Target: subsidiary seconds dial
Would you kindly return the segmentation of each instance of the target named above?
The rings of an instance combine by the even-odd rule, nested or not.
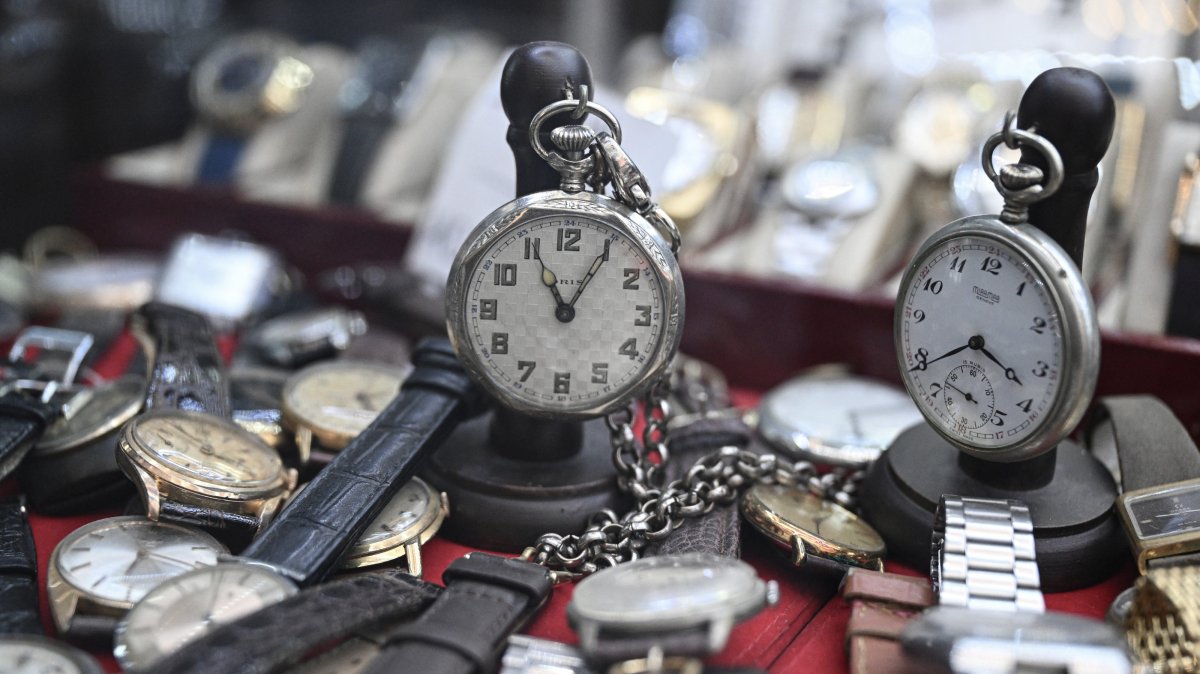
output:
[[[1098,338],[1089,297],[1077,270],[1061,250],[1041,232],[1027,225],[1012,227],[984,217],[968,218],[948,227],[925,244],[905,275],[896,316],[896,345],[904,383],[926,419],[944,437],[966,451],[995,460],[1016,460],[1037,454],[1055,445],[1078,421],[1090,397],[1098,364]]]

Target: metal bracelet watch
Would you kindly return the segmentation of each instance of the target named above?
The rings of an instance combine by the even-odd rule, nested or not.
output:
[[[341,307],[322,307],[277,316],[269,319],[251,329],[244,337],[245,346],[236,353],[233,360],[235,365],[244,364],[249,361],[251,365],[256,358],[264,360],[273,367],[296,368],[320,359],[327,358],[345,350],[352,341],[367,331],[367,322],[361,313]]]

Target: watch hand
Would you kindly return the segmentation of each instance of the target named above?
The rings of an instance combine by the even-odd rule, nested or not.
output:
[[[366,392],[358,391],[355,396],[355,400],[361,404],[364,409],[371,411],[376,411],[376,409],[373,405],[371,398]]]
[[[970,347],[969,343],[962,346],[951,350],[934,359],[925,361],[924,365],[920,364],[909,370],[913,371],[921,369],[922,370],[928,367],[928,365],[956,354]]]
[[[1003,364],[989,351],[981,345],[977,348],[983,355],[1005,370],[1005,376],[1019,385],[1023,385],[1013,369],[1007,367]]]
[[[540,239],[534,237],[532,246],[534,258],[539,262],[541,269],[541,281],[550,291],[556,303],[555,317],[561,322],[566,323],[571,321],[574,316],[573,308],[564,301],[557,286],[557,276],[545,264],[540,255]]]
[[[605,240],[604,245],[604,251],[596,257],[589,270],[582,280],[569,304],[573,307],[595,274],[602,265],[608,259],[609,255],[610,240]]]
[[[977,404],[977,401],[973,398],[971,394],[963,391],[955,386],[951,384],[947,383],[946,386],[960,393],[967,401]]]

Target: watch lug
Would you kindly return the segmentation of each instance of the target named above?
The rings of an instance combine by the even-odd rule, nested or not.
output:
[[[448,497],[445,491],[438,493],[439,497],[441,511],[443,519],[448,518],[450,513],[449,508]]]
[[[139,477],[141,478],[143,486],[142,494],[147,516],[151,520],[158,521],[160,515],[161,499],[160,485],[157,479],[145,471],[139,471]]]
[[[418,539],[412,539],[404,544],[406,560],[409,574],[417,578],[422,577],[423,571],[421,552],[421,548]]]
[[[708,633],[708,644],[709,652],[716,653],[723,649],[727,641],[733,625],[733,620],[731,616],[727,616],[715,619],[709,624]]]
[[[299,461],[301,465],[306,465],[310,459],[313,437],[312,430],[304,425],[297,428],[295,435],[295,441],[298,449]]]
[[[792,553],[791,560],[794,566],[801,567],[807,562],[807,552],[803,540],[797,535],[793,535],[791,538]]]

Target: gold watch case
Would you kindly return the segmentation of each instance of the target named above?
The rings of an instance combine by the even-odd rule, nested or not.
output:
[[[139,492],[151,520],[158,520],[161,502],[166,500],[237,513],[258,516],[263,527],[269,522],[296,481],[296,471],[285,469],[277,453],[252,434],[226,419],[203,413],[179,410],[154,410],[133,418],[123,429],[117,452],[117,464],[140,488]]]
[[[325,449],[337,451],[345,447],[374,420],[398,393],[411,368],[400,368],[367,361],[336,360],[318,363],[299,370],[288,378],[283,390],[282,407],[284,426],[294,431],[301,458],[306,461],[311,454],[314,443]]]
[[[347,553],[342,565],[342,569],[352,569],[378,565],[405,557],[409,574],[418,577],[422,576],[421,546],[437,533],[448,514],[448,503],[445,493],[439,492],[419,478],[414,477],[398,492],[380,514],[368,527],[359,540]]]
[[[793,564],[803,566],[818,560],[827,560],[841,567],[853,566],[882,571],[886,548],[884,541],[870,525],[847,509],[823,499],[801,488],[791,486],[758,484],[747,490],[740,501],[742,514],[754,527],[781,547],[790,551]]]
[[[1148,562],[1153,559],[1200,551],[1200,517],[1195,516],[1200,510],[1190,507],[1200,503],[1200,478],[1126,492],[1118,497],[1117,503],[1122,523],[1137,561],[1139,573],[1145,576]],[[1162,526],[1161,530],[1150,529],[1151,522],[1155,526]],[[1160,523],[1155,520],[1169,518]]]
[[[126,376],[84,391],[65,408],[63,416],[48,427],[38,440],[33,452],[33,456],[44,456],[74,449],[117,430],[141,410],[146,385],[144,380],[137,376]]]

